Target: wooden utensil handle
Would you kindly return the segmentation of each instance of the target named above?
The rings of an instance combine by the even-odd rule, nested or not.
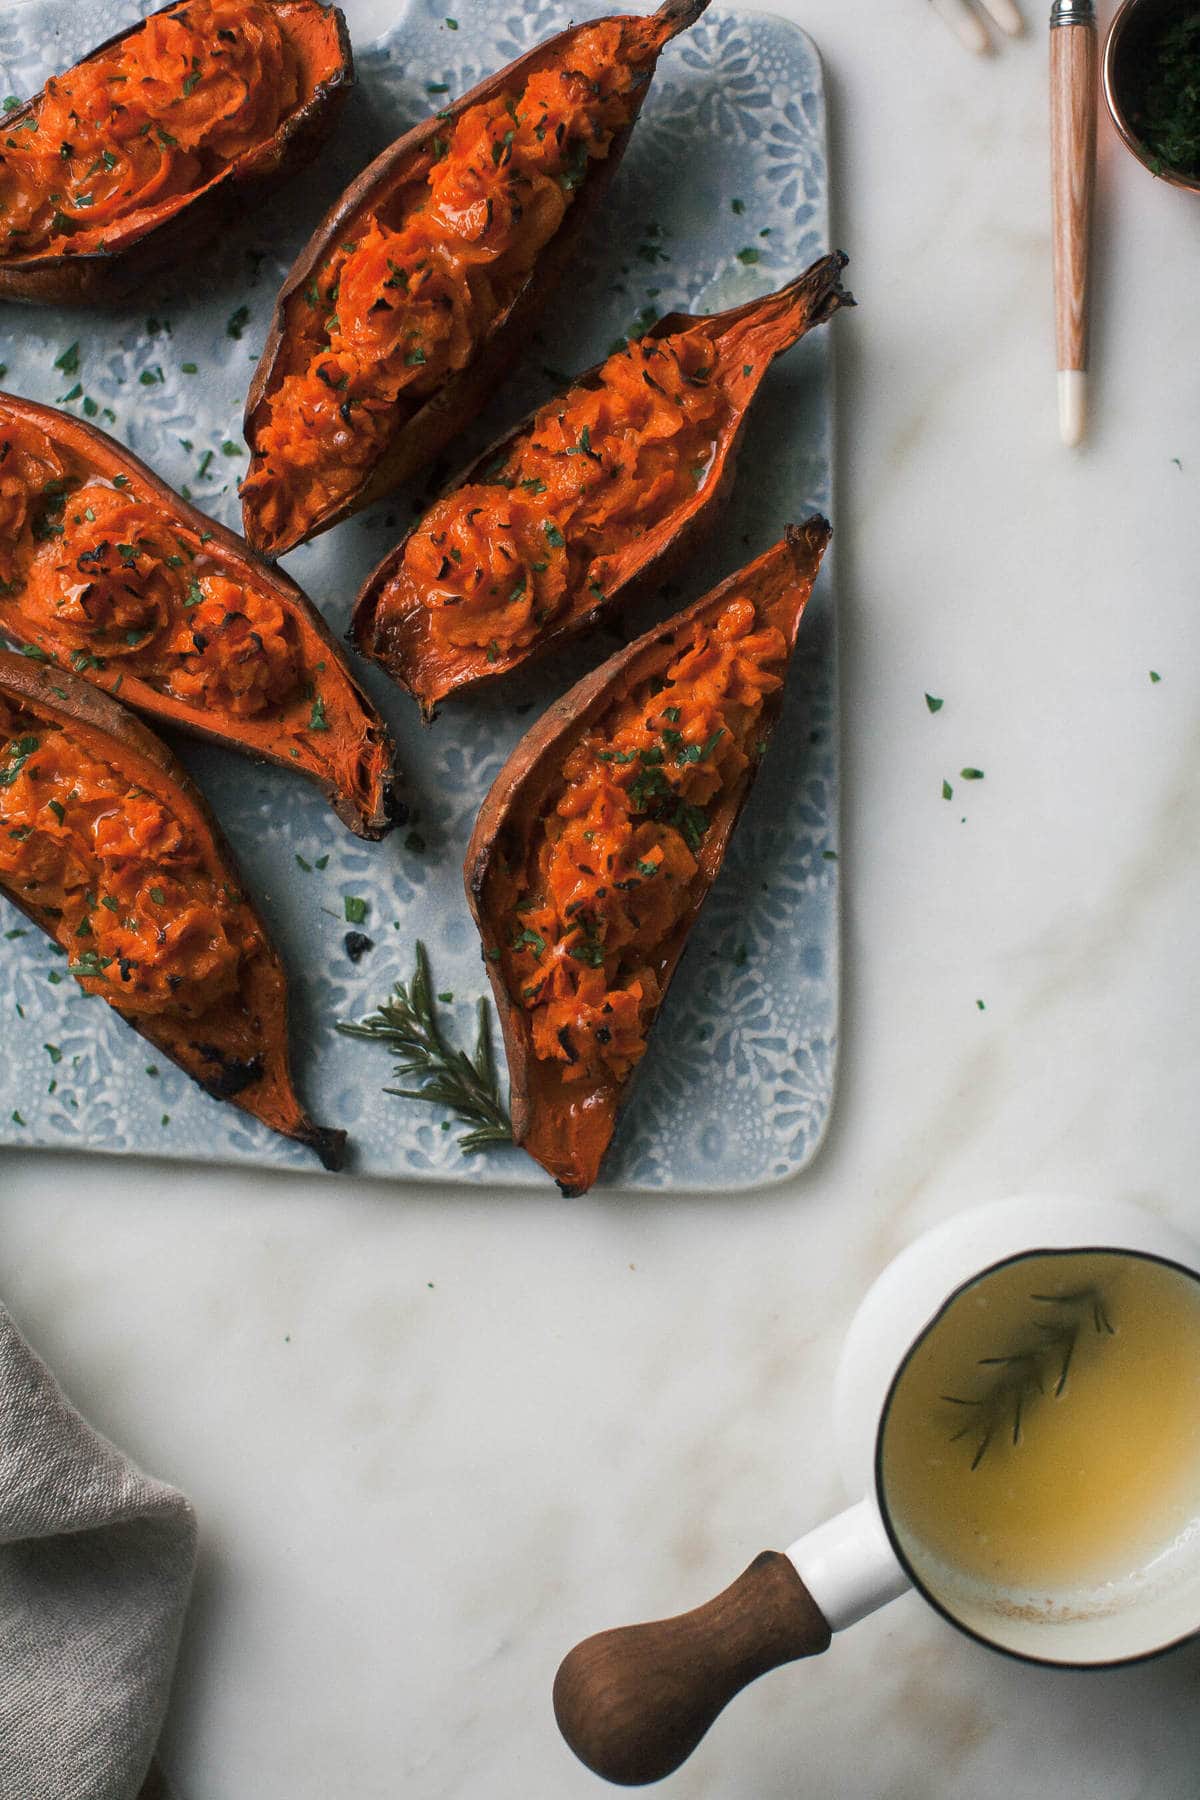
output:
[[[1082,371],[1087,365],[1087,279],[1094,172],[1097,101],[1097,34],[1093,23],[1068,23],[1052,28],[1050,34],[1051,159],[1057,369]]]
[[[782,1664],[826,1650],[831,1629],[787,1556],[769,1550],[759,1555],[730,1586],[703,1606],[674,1618],[606,1631],[577,1645],[561,1663],[554,1685],[554,1706],[559,1727],[572,1750],[595,1773],[626,1787],[653,1782],[672,1772],[686,1759],[725,1705],[751,1681]]]

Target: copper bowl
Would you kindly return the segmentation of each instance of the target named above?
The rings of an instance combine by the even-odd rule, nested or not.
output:
[[[1189,10],[1180,0],[1123,0],[1111,22],[1104,45],[1102,79],[1106,103],[1119,135],[1137,160],[1153,174],[1173,186],[1200,194],[1200,177],[1182,173],[1168,167],[1145,146],[1129,122],[1130,93],[1129,88],[1131,73],[1152,30],[1163,20]]]

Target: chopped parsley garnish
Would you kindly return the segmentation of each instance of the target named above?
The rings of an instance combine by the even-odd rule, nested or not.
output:
[[[313,698],[312,707],[307,729],[311,732],[325,732],[330,729],[323,700],[319,695]]]
[[[95,979],[100,977],[115,959],[110,956],[102,956],[94,950],[79,953],[77,961],[68,964],[68,974]]]
[[[984,779],[984,771],[980,769],[972,767],[966,767],[960,770],[960,775],[962,779],[970,781],[975,781]]]
[[[64,350],[56,360],[53,366],[67,376],[74,376],[80,368],[79,342],[77,341]]]
[[[553,548],[562,548],[565,544],[565,539],[561,531],[552,521],[548,521],[544,527],[547,543]]]
[[[165,904],[165,892],[160,886],[152,886],[149,890],[151,900],[157,905],[161,905]]]
[[[721,737],[725,734],[724,727],[720,727],[713,732],[704,744],[686,744],[677,750],[675,760],[677,764],[695,764],[707,759],[715,748]]]
[[[951,784],[943,778],[941,791],[943,800],[950,800],[953,796],[953,790]]]
[[[932,714],[936,713],[941,710],[944,704],[943,698],[934,696],[927,692],[924,696],[928,711]]]
[[[737,259],[746,266],[757,264],[760,259],[760,253],[758,249],[753,247],[744,247],[737,252]]]
[[[530,948],[539,959],[546,949],[546,940],[537,932],[531,928],[526,927],[513,939],[512,948],[516,950],[526,947]]]
[[[700,808],[680,799],[672,810],[661,815],[664,821],[677,829],[690,850],[694,852],[700,848],[709,823],[706,813]]]
[[[594,969],[599,969],[603,967],[605,956],[604,946],[597,937],[587,936],[566,947],[570,957]]]
[[[13,785],[31,756],[40,748],[40,740],[34,736],[24,736],[13,741],[8,745],[6,753],[9,759],[7,766],[0,770],[0,787],[7,787]]]
[[[344,898],[344,916],[347,923],[359,926],[365,922],[368,910],[368,902],[363,898],[347,894]]]
[[[565,191],[572,192],[580,186],[586,176],[588,167],[588,153],[586,144],[582,141],[574,146],[570,159],[558,177],[559,183]]]

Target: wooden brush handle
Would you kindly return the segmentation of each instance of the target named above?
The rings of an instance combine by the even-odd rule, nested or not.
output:
[[[759,1555],[728,1588],[700,1608],[674,1618],[606,1631],[577,1645],[561,1663],[554,1685],[554,1706],[559,1727],[572,1750],[595,1774],[628,1787],[656,1781],[675,1770],[690,1754],[724,1706],[751,1681],[782,1664],[826,1650],[831,1629],[787,1556],[769,1550]]]
[[[1051,160],[1057,359],[1058,370],[1084,370],[1087,365],[1087,279],[1094,172],[1098,82],[1097,75],[1097,37],[1094,24],[1080,21],[1053,26],[1050,36]]]

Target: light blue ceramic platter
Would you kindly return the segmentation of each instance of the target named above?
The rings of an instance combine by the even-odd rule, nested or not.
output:
[[[466,1158],[434,1109],[385,1096],[387,1053],[335,1034],[334,1022],[364,1015],[412,968],[414,940],[423,938],[464,1038],[485,980],[461,885],[460,864],[479,803],[513,744],[547,702],[617,643],[613,634],[498,696],[449,704],[432,728],[421,728],[412,704],[369,668],[364,680],[394,727],[413,821],[376,846],[351,838],[304,783],[214,748],[178,745],[219,814],[292,974],[297,1078],[315,1117],[350,1131],[354,1170],[379,1176],[516,1187],[541,1176],[515,1149]],[[831,1108],[836,1052],[838,952],[836,667],[832,596],[827,572],[806,617],[783,718],[724,868],[693,933],[605,1167],[608,1185],[651,1191],[750,1189],[800,1170],[818,1148]],[[557,372],[589,367],[643,310],[712,312],[777,286],[829,248],[823,76],[812,42],[781,18],[719,5],[667,49],[591,246],[560,291],[523,366],[455,457],[457,462],[547,395]],[[442,0],[414,0],[387,40],[358,52],[359,82],[333,144],[269,209],[118,313],[8,308],[0,319],[3,384],[20,395],[55,403],[76,387],[116,416],[107,428],[204,509],[236,529],[242,403],[282,276],[329,201],[378,148],[441,103],[429,88],[459,93],[568,22],[562,0],[455,0],[458,30],[446,26]],[[310,1155],[206,1096],[169,1064],[148,1075],[146,1046],[101,1003],[82,996],[40,933],[0,940],[6,1025],[0,1061],[0,1141],[278,1167],[312,1167]],[[827,329],[778,362],[765,380],[744,441],[733,508],[671,604],[695,597],[814,510],[831,511],[831,363]],[[151,4],[29,0],[0,13],[0,92],[23,97]],[[285,560],[340,636],[359,584],[409,518],[414,494],[346,523]],[[373,950],[354,966],[343,949],[345,895],[366,899]],[[26,924],[0,899],[0,932]],[[77,342],[78,375],[54,366]],[[226,328],[242,306],[249,312],[240,338]],[[583,0],[572,18],[612,9]]]

